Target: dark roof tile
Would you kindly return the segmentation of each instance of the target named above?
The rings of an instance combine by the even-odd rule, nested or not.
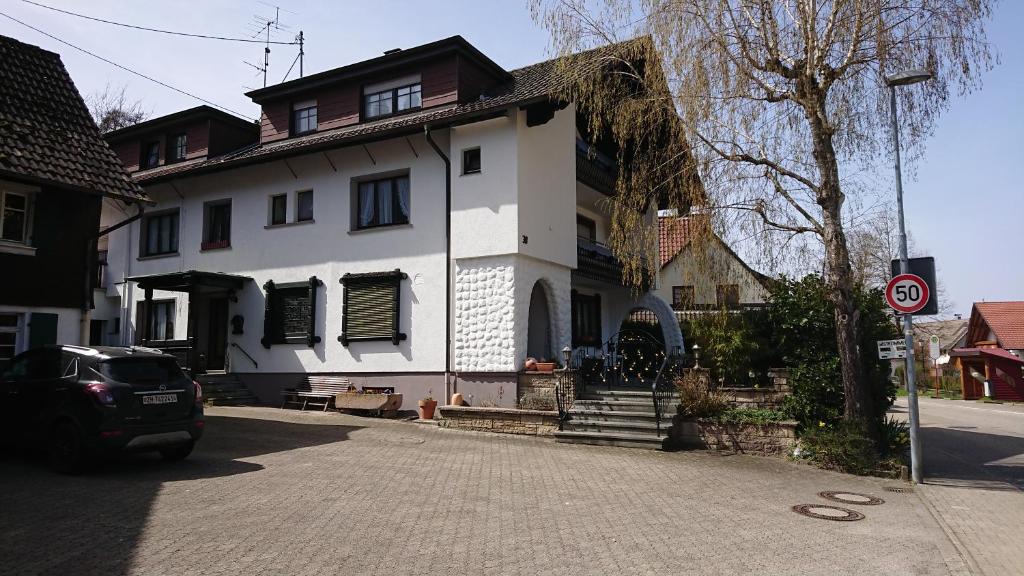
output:
[[[128,199],[149,201],[144,193],[132,180],[116,155],[102,138],[82,98],[57,54],[0,35],[0,174],[35,182]]]

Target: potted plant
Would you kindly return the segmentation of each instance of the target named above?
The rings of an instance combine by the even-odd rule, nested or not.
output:
[[[433,420],[435,411],[438,402],[432,398],[432,390],[428,390],[428,396],[418,401],[418,410],[420,419],[427,420]]]

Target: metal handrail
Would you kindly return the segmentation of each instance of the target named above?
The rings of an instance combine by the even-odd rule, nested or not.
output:
[[[651,386],[652,392],[652,401],[654,406],[656,425],[656,433],[660,438],[662,429],[662,421],[667,420],[671,417],[669,413],[676,389],[675,381],[685,366],[685,356],[680,354],[669,354],[664,360]]]
[[[254,367],[258,369],[258,364],[256,360],[247,352],[241,346],[236,343],[232,342],[230,347],[236,348],[251,362],[253,363]]]
[[[558,378],[555,387],[555,395],[558,414],[558,421],[559,431],[564,431],[564,423],[572,418],[570,413],[577,396],[577,370],[568,366],[565,368],[557,371]]]

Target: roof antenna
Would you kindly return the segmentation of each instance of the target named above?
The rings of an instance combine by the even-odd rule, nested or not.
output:
[[[267,74],[269,67],[269,59],[271,51],[270,44],[272,37],[272,32],[284,30],[288,30],[289,26],[281,24],[279,16],[281,10],[280,7],[271,5],[264,2],[259,2],[275,10],[275,16],[272,18],[258,15],[254,15],[248,26],[249,30],[253,33],[251,37],[264,36],[265,40],[264,55],[264,61],[262,66],[246,61],[243,62],[254,68],[263,75],[263,87],[267,86]],[[302,53],[301,42],[300,44],[300,54]]]

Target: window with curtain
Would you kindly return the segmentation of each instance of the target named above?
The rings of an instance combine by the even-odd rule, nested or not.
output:
[[[205,250],[230,247],[231,199],[205,203],[204,214],[204,235],[201,249]]]
[[[151,301],[149,320],[149,340],[174,340],[175,300]],[[137,328],[141,325],[141,320],[143,316],[144,302],[138,301],[136,312]],[[135,342],[140,345],[143,341],[143,334],[141,330],[137,329],[135,334]]]
[[[358,183],[356,209],[357,214],[356,228],[360,229],[410,223],[410,185],[408,175]]]
[[[148,215],[143,219],[141,245],[140,253],[142,257],[178,253],[178,237],[179,213],[176,209],[169,212]]]

